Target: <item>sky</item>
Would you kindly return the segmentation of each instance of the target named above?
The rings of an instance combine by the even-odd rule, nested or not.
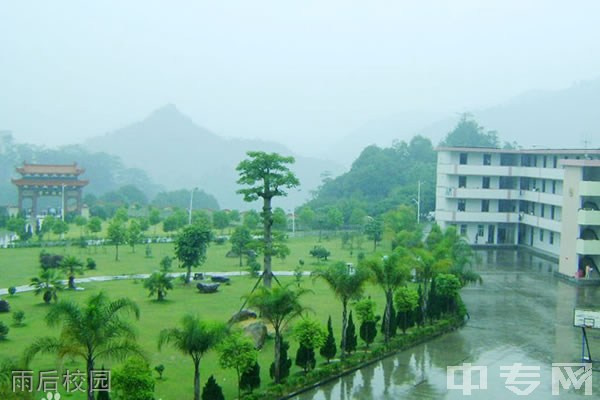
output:
[[[600,54],[598,50],[600,1],[525,0],[371,1],[334,0],[174,1],[127,0],[79,1],[0,1],[0,130],[10,130],[17,141],[51,146],[79,142],[140,120],[161,106],[171,102],[197,123],[223,136],[276,140],[301,152],[335,142],[367,122],[399,113],[422,112],[456,113],[497,104],[532,89],[554,90],[600,76]]]

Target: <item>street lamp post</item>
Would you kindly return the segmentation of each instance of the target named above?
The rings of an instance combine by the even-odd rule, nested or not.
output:
[[[188,225],[191,225],[192,221],[192,217],[193,203],[194,192],[199,189],[196,187],[194,187],[191,191],[190,198],[190,202],[188,212]]]
[[[62,192],[61,217],[62,222],[64,222],[65,218],[65,185],[63,182],[62,187]]]
[[[422,183],[419,179],[418,184],[418,188],[417,199],[411,199],[416,203],[417,207],[417,222],[419,225],[420,221],[420,213],[421,193],[421,185]]]

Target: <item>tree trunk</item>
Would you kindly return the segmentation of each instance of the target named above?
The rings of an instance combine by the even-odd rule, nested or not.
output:
[[[280,383],[280,365],[281,359],[280,361],[281,353],[281,338],[280,334],[278,330],[276,330],[275,334],[274,355],[275,359],[274,368],[274,375],[275,383]]]
[[[188,284],[190,283],[191,279],[191,266],[187,266],[187,270],[185,278],[185,283]]]
[[[90,400],[94,400],[94,392],[93,383],[91,380],[92,372],[94,368],[94,362],[92,357],[88,355],[87,366],[87,381],[88,385],[87,390],[87,399]]]
[[[72,275],[70,275],[68,281],[68,285],[69,289],[75,289],[75,281],[74,283],[75,277]]]
[[[200,360],[198,359],[199,360],[194,359],[194,400],[200,400]]]
[[[119,248],[118,244],[114,245],[116,246],[115,261],[119,261]]]
[[[271,288],[272,276],[272,267],[271,263],[272,253],[272,221],[271,198],[265,196],[263,204],[263,215],[264,237],[264,242],[265,246],[264,253],[264,263],[263,282],[265,287],[269,289]]]
[[[341,358],[344,359],[346,354],[346,341],[347,319],[347,301],[344,300],[343,303],[342,325],[341,347]]]
[[[385,343],[388,344],[390,337],[391,312],[391,305],[393,298],[392,299],[393,294],[392,291],[386,291],[386,297],[385,320],[385,336],[384,334]]]

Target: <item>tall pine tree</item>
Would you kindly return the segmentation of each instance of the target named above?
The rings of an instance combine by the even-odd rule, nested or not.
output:
[[[335,357],[337,350],[335,340],[333,333],[332,323],[331,316],[329,316],[328,321],[327,327],[328,333],[325,343],[320,350],[320,355],[325,358],[326,358],[328,363],[329,363],[331,359]]]
[[[352,311],[350,311],[346,333],[346,352],[351,353],[355,351],[357,346],[357,339],[356,330],[352,315]]]
[[[306,347],[301,343],[296,354],[296,359],[295,364],[303,369],[305,373],[315,368],[316,363],[315,354],[314,349]]]

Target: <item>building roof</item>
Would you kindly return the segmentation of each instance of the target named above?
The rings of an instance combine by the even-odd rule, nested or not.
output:
[[[23,175],[32,174],[47,174],[80,175],[86,170],[78,167],[76,163],[64,165],[65,164],[32,164],[24,163],[22,167],[18,167],[16,171]]]
[[[589,167],[600,167],[600,160],[578,159],[580,160],[574,159],[563,159],[565,160],[560,160],[560,164],[564,166]]]
[[[439,151],[466,152],[491,153],[523,154],[537,154],[556,155],[561,154],[568,155],[572,154],[576,155],[593,154],[600,154],[600,149],[552,149],[548,148],[516,149],[488,148],[490,147],[461,147],[439,146],[434,150]]]
[[[75,186],[80,187],[86,186],[90,182],[87,180],[67,180],[53,179],[55,180],[35,179],[28,178],[26,179],[12,179],[12,183],[18,186],[28,186],[51,187],[62,187],[63,183],[67,187]]]

